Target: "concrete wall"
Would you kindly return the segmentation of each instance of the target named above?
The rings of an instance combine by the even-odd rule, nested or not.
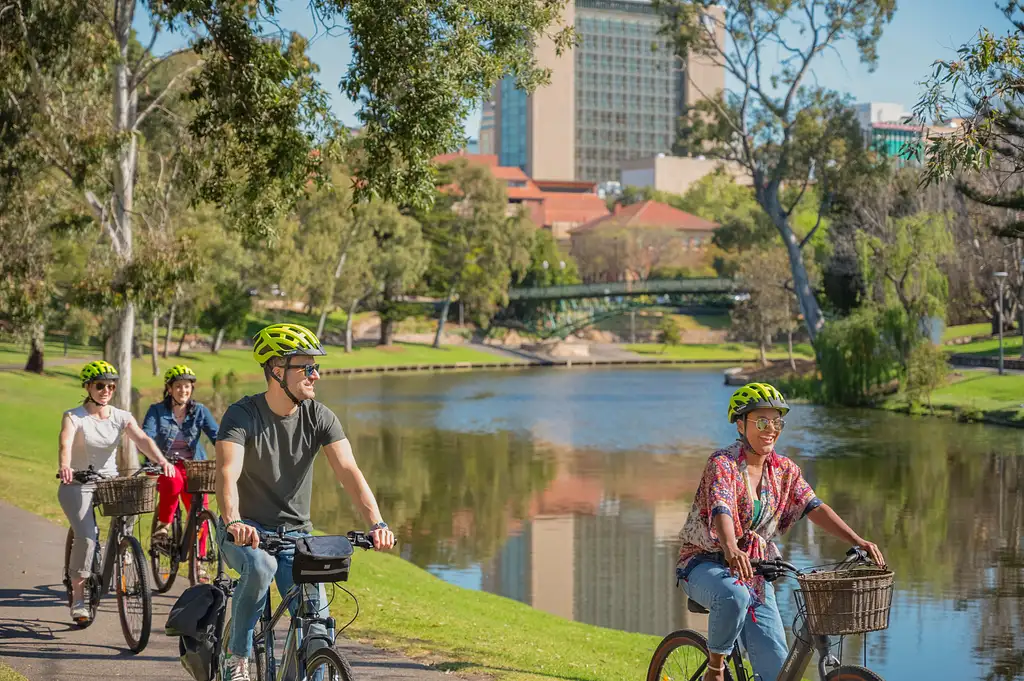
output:
[[[551,69],[551,81],[549,85],[539,88],[530,96],[528,104],[528,164],[527,173],[531,178],[547,180],[575,180],[575,142],[576,136],[575,119],[575,70],[573,50],[567,50],[560,55],[556,55],[554,41],[544,36],[535,48],[539,67]],[[554,34],[564,26],[572,26],[575,20],[575,6],[572,1],[566,4],[560,24],[551,28]]]
[[[692,184],[719,168],[723,168],[732,175],[738,184],[749,186],[752,182],[751,178],[739,164],[715,159],[706,159],[690,157],[665,156],[624,162],[621,167],[623,186],[652,187],[658,190],[678,194],[685,194]]]

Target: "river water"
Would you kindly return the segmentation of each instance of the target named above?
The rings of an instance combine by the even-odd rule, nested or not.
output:
[[[540,370],[323,379],[317,396],[338,413],[388,521],[399,534],[401,555],[449,582],[506,596],[567,618],[611,628],[661,635],[678,628],[707,626],[686,612],[682,592],[674,587],[675,536],[686,518],[704,463],[711,452],[735,439],[725,416],[729,392],[719,372],[652,369]],[[890,629],[845,641],[844,660],[867,663],[887,679],[1024,679],[1024,431],[879,412],[795,406],[778,449],[798,462],[815,491],[865,537],[879,544],[897,575]],[[360,525],[346,496],[331,483],[327,462],[320,460],[312,517],[318,529],[344,531]],[[804,520],[779,542],[786,557],[802,567],[841,557],[846,548]],[[795,616],[791,582],[780,584],[780,604],[787,627]]]

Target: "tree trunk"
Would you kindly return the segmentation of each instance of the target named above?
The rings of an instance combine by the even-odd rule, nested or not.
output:
[[[793,349],[793,332],[792,328],[787,330],[788,352],[790,368],[795,372],[797,369],[794,356]]]
[[[353,350],[353,322],[355,313],[359,303],[358,299],[354,300],[348,311],[346,322],[345,337],[345,352],[350,354]]]
[[[41,374],[44,369],[44,340],[45,330],[42,324],[37,323],[32,326],[30,352],[24,371]]]
[[[810,340],[812,345],[824,324],[824,319],[810,282],[800,246],[800,241],[790,226],[778,199],[778,188],[776,187],[773,195],[768,197],[769,205],[763,206],[768,213],[780,234],[786,247],[793,279],[793,286]]]
[[[767,339],[763,335],[761,341],[759,344],[759,348],[760,362],[763,368],[768,366],[767,351],[766,347],[767,343]]]
[[[128,301],[119,312],[118,326],[112,336],[112,356],[111,363],[117,368],[119,376],[118,386],[113,399],[113,406],[127,411],[131,411],[132,365],[132,358],[131,354],[135,323],[135,308],[133,302]],[[118,452],[117,463],[118,470],[123,473],[131,472],[139,467],[134,445],[125,437]]]
[[[348,243],[347,240],[342,249],[336,269],[333,278],[329,281],[327,294],[318,324],[316,334],[318,338],[322,335],[325,325],[327,317],[333,304],[334,293],[337,281],[341,276],[347,256],[347,251]]]
[[[225,333],[225,328],[221,327],[217,331],[214,342],[211,349],[211,354],[218,354],[221,348],[223,340]]]
[[[133,328],[132,343],[132,355],[133,359],[141,359],[143,354],[141,344],[139,341],[138,336]]]
[[[122,267],[128,266],[133,259],[132,229],[134,185],[137,155],[137,138],[133,131],[137,110],[137,90],[132,87],[129,66],[132,62],[129,52],[135,4],[134,0],[116,0],[114,11],[114,36],[119,49],[119,56],[114,65],[113,102],[113,125],[116,138],[120,139],[114,171],[113,234],[116,238],[115,248]],[[114,405],[125,410],[131,410],[132,376],[131,353],[135,327],[135,305],[128,300],[120,312],[113,345],[113,364],[117,367],[120,377],[118,388],[114,396]],[[139,467],[133,444],[120,447],[117,467],[123,472],[130,472]]]
[[[181,357],[182,351],[186,336],[190,332],[191,323],[189,319],[183,326],[183,332],[178,344],[177,349],[175,355]]]
[[[159,374],[158,352],[159,332],[159,315],[155,312],[153,313],[151,347],[152,371],[153,376],[158,376]]]
[[[441,339],[446,321],[450,310],[451,301],[454,294],[454,288],[449,289],[440,314],[433,344],[433,348],[440,348],[441,343]]]
[[[104,341],[103,360],[110,362],[113,357],[113,347],[114,337],[113,333],[109,334]]]
[[[393,345],[394,327],[394,323],[391,319],[381,315],[379,345],[389,347]]]
[[[168,323],[162,352],[162,356],[165,360],[168,356],[168,349],[171,341],[175,320],[176,302],[171,305],[168,316]]]

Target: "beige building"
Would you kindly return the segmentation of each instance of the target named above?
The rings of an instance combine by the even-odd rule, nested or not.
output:
[[[661,19],[648,0],[575,0],[568,5],[562,22],[573,25],[581,42],[572,52],[557,57],[550,39],[538,46],[538,62],[552,71],[551,84],[528,96],[516,88],[512,77],[499,82],[485,106],[480,135],[482,152],[492,146],[502,166],[517,166],[537,180],[575,180],[599,183],[618,180],[621,162],[670,152],[675,142],[678,117],[701,96],[713,96],[725,88],[724,68],[696,58],[680,61],[659,32]]]
[[[681,195],[686,193],[690,186],[705,176],[720,169],[732,175],[737,184],[748,186],[752,185],[752,180],[746,169],[736,163],[701,157],[681,157],[665,155],[658,155],[651,157],[627,161],[621,164],[621,182],[623,186],[646,187]]]

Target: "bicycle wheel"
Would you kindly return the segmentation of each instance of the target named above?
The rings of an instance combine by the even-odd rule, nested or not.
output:
[[[864,667],[855,665],[844,665],[826,675],[825,681],[885,681],[882,677],[874,672]]]
[[[123,537],[119,546],[115,568],[115,584],[121,628],[129,649],[132,653],[137,653],[144,649],[149,639],[152,620],[152,597],[150,591],[144,556],[141,545],[133,536]]]
[[[707,669],[708,659],[707,639],[702,635],[692,630],[679,630],[666,636],[655,650],[648,670],[647,681],[699,681]],[[733,679],[727,660],[723,663],[725,667],[725,679],[729,681]]]
[[[215,533],[216,527],[216,519],[211,511],[204,509],[199,513],[193,538],[192,545],[189,550],[189,574],[190,584],[194,585],[199,583],[208,584],[223,575],[223,561],[220,555]],[[203,543],[205,543],[205,551],[199,551]]]
[[[306,677],[311,681],[352,681],[353,675],[350,665],[337,647],[324,647],[318,649],[309,656],[306,667]]]
[[[66,539],[63,573],[63,582],[66,588],[67,600],[69,609],[73,604],[73,597],[71,579],[69,571],[70,560],[74,535],[73,531],[69,528]]]
[[[181,542],[181,513],[179,508],[176,513],[166,536],[155,540],[151,534],[150,543],[150,555],[154,584],[158,593],[165,593],[171,589],[176,578],[179,565],[178,548]]]

